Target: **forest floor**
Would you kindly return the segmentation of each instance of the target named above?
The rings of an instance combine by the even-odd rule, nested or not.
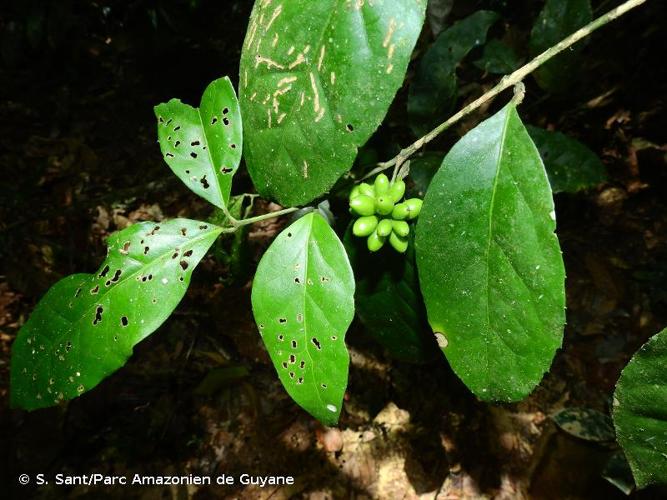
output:
[[[134,53],[135,35],[87,37],[75,48],[38,63],[0,70],[0,87],[7,90],[7,99],[0,99],[0,257],[0,466],[3,489],[17,498],[119,498],[117,487],[18,486],[18,474],[97,473],[109,474],[294,475],[293,487],[148,487],[123,489],[122,498],[311,498],[624,498],[623,494],[600,476],[614,445],[584,441],[560,430],[549,416],[564,407],[584,407],[608,414],[611,395],[620,371],[638,347],[667,324],[667,147],[664,116],[665,79],[654,74],[660,34],[632,30],[646,22],[650,13],[635,16],[629,26],[592,45],[587,54],[593,60],[614,49],[621,69],[601,74],[592,92],[566,102],[543,98],[532,80],[522,110],[527,122],[549,127],[579,138],[600,155],[610,173],[607,183],[585,193],[556,195],[558,230],[566,264],[568,314],[564,345],[542,383],[525,402],[493,406],[479,402],[453,374],[442,356],[423,366],[393,361],[355,322],[347,337],[351,352],[350,383],[339,428],[324,428],[297,407],[282,389],[253,322],[250,305],[250,276],[231,278],[224,264],[212,257],[206,258],[195,273],[191,289],[170,320],[137,347],[129,363],[93,390],[65,406],[28,413],[8,409],[10,345],[41,295],[59,278],[73,272],[93,271],[104,257],[106,236],[132,222],[177,217],[208,218],[210,209],[177,181],[163,164],[156,141],[152,106],[175,96],[194,104],[207,82],[226,73],[234,76],[249,3],[235,1],[228,38],[219,43],[159,46]],[[255,262],[282,224],[271,222],[252,227],[248,239]],[[405,102],[404,88],[392,109],[388,123],[401,122]],[[472,117],[436,146],[445,148],[477,117]],[[491,79],[466,86],[465,100],[489,86]],[[405,133],[388,127],[380,131],[406,144]],[[624,38],[641,37],[640,50],[622,47]],[[240,174],[238,190],[249,189],[249,178]],[[185,67],[189,72],[174,77],[173,69]],[[632,76],[619,78],[625,71],[632,60]],[[634,496],[649,499],[653,492]]]

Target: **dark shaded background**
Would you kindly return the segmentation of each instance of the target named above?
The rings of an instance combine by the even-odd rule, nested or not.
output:
[[[211,256],[200,265],[190,291],[171,319],[137,349],[127,366],[70,405],[30,413],[7,409],[10,344],[38,299],[60,276],[95,269],[105,254],[104,237],[131,222],[181,216],[208,218],[211,209],[181,185],[163,164],[156,141],[153,106],[174,96],[194,105],[209,81],[227,74],[236,82],[240,50],[252,1],[181,0],[81,1],[13,0],[0,4],[0,398],[0,473],[3,497],[167,498],[172,497],[313,498],[451,496],[487,495],[508,498],[623,498],[622,494],[598,476],[610,450],[560,433],[546,415],[563,406],[584,406],[608,412],[609,398],[622,367],[643,341],[667,325],[667,182],[665,122],[665,2],[653,1],[595,33],[586,48],[576,87],[562,97],[544,94],[529,77],[521,115],[527,123],[553,128],[583,141],[605,161],[610,181],[587,193],[557,195],[558,230],[567,266],[568,320],[564,347],[543,383],[525,403],[495,407],[479,403],[460,383],[440,357],[424,367],[394,362],[356,324],[348,336],[352,351],[351,381],[339,430],[325,430],[295,406],[283,392],[254,327],[250,311],[248,274],[231,277],[227,265]],[[38,473],[289,474],[297,476],[295,487],[277,490],[203,488],[196,492],[183,488],[97,489],[18,486],[17,475]],[[456,1],[449,23],[483,7],[500,11],[517,47],[526,47],[530,28],[543,2]],[[385,160],[413,139],[406,127],[405,87],[367,150]],[[491,88],[496,79],[465,63],[460,69],[462,103]],[[443,136],[430,150],[445,150],[464,132],[504,102],[505,96]],[[249,236],[250,253],[256,261],[279,227],[273,222],[254,227]],[[426,27],[416,50],[417,58],[434,38]],[[235,180],[238,192],[252,188],[242,173]],[[619,2],[594,2],[597,15]],[[636,498],[657,498],[662,492],[650,489]]]

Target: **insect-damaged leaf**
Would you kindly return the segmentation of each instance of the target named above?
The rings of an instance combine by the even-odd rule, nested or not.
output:
[[[451,149],[429,187],[417,225],[416,242],[418,271],[431,327],[439,335],[444,352],[453,369],[470,389],[482,399],[508,401],[523,399],[538,384],[561,343],[565,317],[564,267],[555,229],[555,212],[548,180],[538,153],[512,103],[468,133]]]
[[[606,170],[598,156],[582,143],[559,132],[555,132],[527,125],[527,130],[539,151],[542,158],[554,193],[563,192],[569,192],[573,193],[603,183],[606,177]]]
[[[409,91],[408,110],[410,125],[415,134],[422,135],[444,120],[455,104],[457,96],[457,84],[456,67],[472,49],[484,43],[487,31],[499,17],[496,12],[480,10],[450,27],[441,33],[423,57]]]
[[[326,425],[333,425],[338,421],[348,377],[349,356],[345,343],[345,335],[354,315],[354,277],[343,245],[323,217],[316,212],[311,212],[292,224],[279,235],[261,259],[253,285],[252,294],[253,311],[260,333],[278,373],[280,380],[292,398],[309,413]]]
[[[228,201],[231,192],[232,178],[240,162],[242,151],[242,124],[238,101],[230,80],[226,77],[213,81],[204,91],[199,108],[194,108],[175,98],[154,108],[158,121],[158,137],[162,153],[166,162],[173,172],[194,192],[219,208]]]
[[[161,223],[141,223],[109,236],[107,257],[96,274],[78,274],[67,277],[55,284],[41,300],[20,332],[13,346],[11,368],[11,404],[29,410],[50,406],[78,396],[94,387],[104,378],[125,364],[134,346],[160,326],[181,300],[189,284],[192,271],[221,231],[215,226],[184,218]]]
[[[650,339],[633,357],[622,373],[614,393],[613,417],[618,441],[621,446],[630,465],[638,488],[643,488],[652,484],[667,484],[667,369],[667,328]]]
[[[363,145],[380,124],[404,77],[411,53],[423,24],[426,0],[375,0],[371,1],[307,0],[256,0],[241,57],[239,91],[245,131],[245,158],[254,183],[260,193],[285,205],[303,205],[329,190],[340,176],[351,168],[359,146]]]

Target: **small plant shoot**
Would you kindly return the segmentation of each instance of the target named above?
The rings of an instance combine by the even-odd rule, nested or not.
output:
[[[106,257],[95,273],[66,276],[51,286],[22,325],[12,347],[10,398],[15,409],[34,410],[64,404],[93,389],[128,361],[136,345],[164,324],[187,292],[195,267],[214,249],[200,271],[214,276],[215,292],[237,286],[240,299],[249,295],[257,331],[251,342],[262,352],[254,360],[267,366],[282,403],[318,421],[318,445],[328,452],[348,453],[348,436],[320,427],[348,424],[365,437],[361,420],[390,434],[407,435],[423,423],[385,424],[386,414],[356,400],[359,381],[348,387],[348,379],[367,369],[370,383],[391,382],[391,389],[417,383],[399,364],[448,377],[441,394],[431,394],[439,415],[448,415],[452,394],[470,398],[462,407],[523,401],[541,384],[566,336],[577,333],[578,323],[566,332],[565,266],[555,223],[559,196],[585,196],[607,180],[606,158],[631,153],[606,150],[576,133],[565,135],[553,126],[573,121],[571,114],[550,124],[534,113],[541,103],[573,86],[583,52],[576,43],[646,0],[629,0],[594,20],[589,0],[548,0],[535,11],[523,38],[512,31],[513,18],[490,10],[452,9],[452,2],[432,2],[425,30],[427,0],[255,0],[238,63],[238,78],[220,77],[206,86],[197,108],[174,98],[154,108],[160,154],[169,169],[201,200],[158,222],[137,222],[108,236]],[[613,420],[598,408],[570,406],[543,411],[560,430],[577,439],[611,448],[606,477],[627,492],[633,487],[620,477],[625,463],[614,441],[618,440],[638,488],[667,483],[667,329],[640,348],[621,374],[613,401]],[[239,379],[256,408],[266,408],[252,383],[254,371],[231,357],[246,355],[232,349],[235,354],[203,353],[225,366],[215,368],[229,386]],[[630,118],[617,111],[601,133],[620,138],[628,121],[650,119],[649,112]],[[613,281],[604,264],[574,253],[572,262],[586,261],[595,282]],[[596,204],[619,206],[624,199],[616,186],[594,198]],[[355,334],[369,335],[382,351],[367,359]],[[612,317],[644,324],[657,316],[632,310]],[[638,192],[648,186],[635,165],[626,193]],[[212,398],[218,385],[207,376],[193,397]],[[375,360],[386,356],[400,367],[375,374]],[[607,97],[577,97],[591,109]],[[528,85],[530,106],[522,107],[529,75],[540,85]],[[648,249],[662,226],[643,234]],[[630,269],[624,261],[609,259],[614,269]],[[393,158],[377,162],[386,151],[398,152]],[[179,217],[192,211],[201,221]],[[456,390],[457,376],[469,391]],[[389,144],[378,144],[377,137],[389,136]],[[520,116],[542,127],[525,126]],[[463,100],[468,104],[449,116]]]

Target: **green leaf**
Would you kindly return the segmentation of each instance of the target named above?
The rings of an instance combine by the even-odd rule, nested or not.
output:
[[[416,270],[413,237],[410,241],[406,254],[400,254],[388,248],[383,250],[379,260],[376,254],[371,254],[366,247],[366,240],[352,235],[350,227],[345,235],[344,242],[354,270],[357,283],[355,298],[357,315],[364,326],[367,333],[385,348],[391,356],[399,360],[416,363],[431,360],[437,347],[430,335]]]
[[[615,391],[614,398],[613,418],[618,441],[624,451],[639,489],[652,484],[667,484],[667,369],[667,328],[653,337],[636,353],[622,372]]]
[[[186,219],[177,219],[157,224],[149,222],[134,225],[109,237],[107,257],[96,274],[78,274],[67,277],[55,284],[41,300],[21,330],[13,346],[11,366],[11,405],[30,410],[51,406],[65,400],[74,398],[91,389],[107,376],[123,366],[132,353],[133,346],[157,329],[167,318],[180,301],[188,287],[193,270],[220,232],[218,227]]]
[[[457,95],[457,86],[456,67],[472,49],[484,43],[488,29],[500,18],[496,12],[479,10],[441,33],[422,59],[414,79],[410,86],[407,106],[411,128],[416,135],[422,135],[444,121],[456,103]]]
[[[531,57],[534,57],[553,46],[592,20],[592,11],[590,0],[547,0],[533,27],[529,44]],[[545,63],[533,73],[540,87],[550,92],[564,92],[577,80],[582,45],[582,41],[579,44],[560,54]]]
[[[175,98],[154,108],[158,122],[158,138],[164,159],[173,172],[194,192],[218,207],[222,207],[229,199],[232,183],[232,178],[239,165],[242,152],[242,124],[239,106],[233,86],[228,77],[213,81],[206,89],[201,100],[200,108],[194,108]]]
[[[409,60],[424,20],[426,0],[376,0],[372,1],[306,0],[284,0],[280,2],[256,0],[242,52],[240,71],[240,97],[245,129],[245,157],[251,177],[260,194],[286,205],[303,205],[325,193],[352,166],[359,147],[364,144],[382,121],[395,94],[402,84]]]
[[[571,435],[581,439],[597,442],[603,442],[614,441],[615,437],[614,429],[610,417],[598,411],[588,408],[565,408],[555,413],[551,416],[552,420],[564,431]]]
[[[553,193],[564,192],[572,193],[598,185],[606,180],[606,169],[597,155],[582,143],[563,134],[527,125],[527,130],[538,149],[545,165]]]
[[[416,238],[417,261],[421,287],[432,330],[442,337],[440,343],[454,371],[475,394],[485,400],[513,401],[522,399],[539,383],[561,342],[565,318],[564,267],[555,228],[555,212],[548,180],[538,153],[519,117],[512,103],[468,133],[451,149],[429,187],[417,225]]]
[[[493,74],[509,74],[518,68],[521,64],[521,60],[511,47],[508,46],[500,40],[492,39],[485,45],[482,57],[473,64],[479,68]]]
[[[338,421],[348,377],[349,356],[345,343],[345,335],[354,315],[354,279],[347,255],[341,242],[323,217],[317,212],[311,212],[298,220],[282,231],[263,256],[258,267],[252,290],[253,311],[259,330],[283,385],[294,401],[325,425],[334,425]]]

